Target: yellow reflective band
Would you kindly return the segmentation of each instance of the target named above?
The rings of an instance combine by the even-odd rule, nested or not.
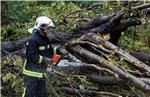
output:
[[[43,77],[43,73],[36,72],[30,71],[25,69],[25,66],[27,61],[25,60],[23,71],[23,74],[30,76],[41,78]]]
[[[27,60],[25,60],[24,65],[25,66],[23,67],[24,69],[27,62]]]
[[[24,69],[23,72],[23,74],[30,76],[41,78],[43,77],[43,73],[39,74],[37,73],[39,72],[32,72]]]
[[[26,45],[27,47],[29,44],[29,42],[27,42]]]
[[[42,63],[43,57],[44,56],[40,56],[38,63]]]
[[[25,97],[25,94],[26,88],[25,86],[24,91],[22,97]]]
[[[45,50],[47,48],[45,46],[41,46],[40,45],[39,50]]]
[[[54,47],[53,50],[54,54],[57,54],[56,49],[57,51],[57,47]]]
[[[50,45],[47,45],[47,48],[50,48]]]

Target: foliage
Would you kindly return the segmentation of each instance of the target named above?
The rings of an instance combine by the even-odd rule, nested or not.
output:
[[[134,51],[132,50],[139,51],[149,51],[150,44],[148,44],[150,43],[146,40],[150,38],[150,31],[149,33],[150,29],[150,24],[143,24],[145,25],[141,25],[129,28],[126,32],[123,32],[119,42],[119,46],[123,49],[124,49],[128,51]]]
[[[23,89],[22,82],[23,84],[22,73],[22,67],[23,63],[22,59],[18,57],[15,59],[12,58],[14,57],[7,57],[3,62],[2,60],[1,66],[2,66],[1,70],[2,68],[2,73],[1,77],[2,83],[2,96],[6,96],[8,97],[9,95],[13,95],[12,96],[17,94],[21,94]]]
[[[82,13],[78,13],[73,16],[73,17],[66,20],[62,20],[64,19],[66,14],[73,11],[80,10],[81,8],[73,3],[68,1],[69,2],[50,2],[46,1],[41,3],[36,1],[27,2],[23,1],[19,2],[18,1],[10,2],[12,1],[8,1],[4,3],[2,1],[2,11],[4,8],[4,16],[2,13],[2,18],[5,17],[4,20],[3,21],[7,20],[6,18],[10,19],[10,22],[5,23],[6,22],[1,22],[6,24],[3,24],[2,27],[2,41],[7,40],[13,40],[24,37],[24,36],[28,36],[29,34],[27,31],[27,29],[33,27],[35,21],[38,16],[42,16],[44,15],[50,17],[55,23],[56,27],[56,31],[63,31],[67,32],[71,31],[71,29],[75,28],[77,24],[81,23],[81,19],[85,16],[87,16],[91,18],[95,16],[93,12],[89,11],[83,11]],[[81,17],[81,18],[78,19],[78,17]],[[10,5],[9,7],[7,6]],[[15,37],[18,36],[17,38]]]

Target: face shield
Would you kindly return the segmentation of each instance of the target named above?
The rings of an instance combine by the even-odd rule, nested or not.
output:
[[[39,28],[43,30],[41,31],[47,34],[48,33],[50,33],[55,31],[55,27],[54,27],[47,25],[44,27]]]
[[[44,28],[44,32],[46,33],[50,33],[55,31],[55,27],[47,26]]]

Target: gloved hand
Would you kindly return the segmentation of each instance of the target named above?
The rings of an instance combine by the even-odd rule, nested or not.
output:
[[[44,56],[43,62],[44,60],[45,64],[50,64],[51,60],[51,58],[45,57]]]
[[[52,62],[58,62],[60,60],[61,56],[56,54],[54,54],[51,59],[52,59]]]

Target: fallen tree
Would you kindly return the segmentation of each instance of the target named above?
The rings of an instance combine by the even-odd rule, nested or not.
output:
[[[128,83],[135,86],[139,89],[148,94],[150,93],[150,66],[148,66],[150,59],[150,53],[144,52],[127,52],[121,49],[117,46],[118,41],[123,31],[127,30],[127,28],[132,26],[141,25],[142,23],[141,17],[140,14],[144,11],[146,16],[149,16],[150,10],[149,11],[150,3],[148,3],[138,6],[137,6],[120,11],[119,11],[112,15],[108,16],[99,16],[94,19],[88,23],[77,27],[74,31],[75,32],[67,32],[69,33],[61,32],[51,33],[48,36],[51,41],[54,45],[57,45],[63,47],[59,50],[63,53],[65,52],[69,61],[80,62],[84,63],[84,65],[81,70],[79,69],[78,68],[79,72],[81,71],[82,75],[83,75],[88,78],[94,83],[107,84],[107,85],[111,84],[115,84],[120,85]],[[2,49],[2,59],[4,59],[8,56],[14,57],[13,56],[14,54],[22,57],[23,59],[25,56],[25,45],[29,37],[27,37],[16,41],[8,42],[2,42],[1,51]],[[94,95],[108,95],[112,97],[116,97],[121,96],[116,94],[105,92],[93,91],[89,91],[87,92],[76,89],[74,89],[66,87],[63,87],[59,89],[62,90],[69,91],[69,93],[76,94],[77,92],[81,92],[81,94]],[[103,38],[102,34],[110,34],[110,40],[108,41]],[[88,75],[88,72],[83,70],[87,70],[94,75]],[[100,75],[107,76],[107,78],[104,78]],[[97,74],[97,72],[104,72],[99,74],[101,74],[102,75]],[[66,71],[70,69],[68,67]],[[80,74],[77,74],[77,76],[80,76]],[[132,13],[132,16],[129,15]],[[57,95],[56,92],[55,95]]]
[[[1,47],[1,51],[2,51],[1,55],[2,59],[6,57],[10,54],[15,54],[24,58],[25,56],[25,45],[27,41],[27,39],[30,37],[25,37],[27,38],[20,39],[16,41],[2,42]],[[144,63],[148,63],[146,64],[150,65],[150,53],[148,52],[138,52],[132,51],[134,52],[129,52],[131,55],[144,62]],[[72,32],[68,33],[62,32],[56,32],[57,34],[58,35],[62,37],[66,40],[71,39],[71,37],[76,37],[76,35],[74,36],[70,36],[74,33]],[[60,45],[60,40],[56,39],[57,38],[53,35],[55,34],[49,34],[49,37],[51,41],[54,45],[59,45],[60,47],[61,43]]]

